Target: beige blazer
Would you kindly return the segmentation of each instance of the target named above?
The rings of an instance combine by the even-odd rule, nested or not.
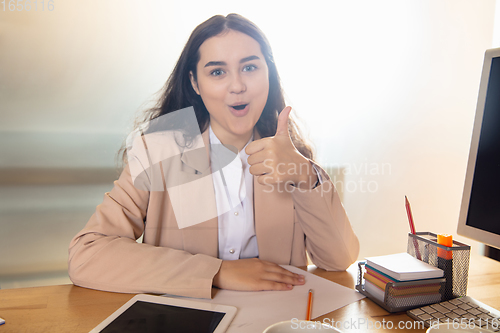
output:
[[[204,222],[179,229],[172,205],[171,193],[175,193],[177,202],[179,192],[162,191],[140,186],[140,182],[147,183],[152,171],[145,172],[143,178],[131,175],[130,163],[125,168],[111,191],[105,194],[103,202],[99,205],[87,224],[71,241],[69,249],[69,276],[75,285],[101,290],[132,293],[162,293],[201,298],[210,298],[213,278],[220,268],[221,261],[218,257],[218,221],[216,216]],[[358,258],[359,245],[338,195],[328,175],[321,168],[324,183],[312,190],[286,189],[261,185],[254,179],[254,219],[260,259],[280,264],[303,266],[307,264],[306,247],[314,264],[327,270],[344,270]],[[173,179],[184,178],[196,180],[210,175],[210,166],[188,151],[179,150],[178,158],[171,158],[160,167],[163,187]],[[200,135],[208,152],[209,146],[208,130]],[[195,201],[190,201],[187,209],[200,210]],[[139,154],[135,157],[144,165],[143,157]],[[143,234],[143,243],[135,242]],[[200,197],[202,191],[191,191]]]

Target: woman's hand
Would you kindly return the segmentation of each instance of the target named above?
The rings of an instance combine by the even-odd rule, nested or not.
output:
[[[294,285],[303,285],[305,282],[303,275],[296,274],[289,271],[276,264],[258,259],[257,257],[250,259],[244,259],[223,261],[219,271],[215,276],[213,280],[213,285],[222,289],[245,291],[278,290],[292,290]]]
[[[265,185],[270,185],[283,183],[304,189],[308,188],[312,188],[318,179],[309,160],[302,155],[294,146],[290,137],[288,129],[288,118],[291,111],[291,107],[286,107],[280,114],[278,118],[278,124],[275,136],[261,139],[252,142],[246,147],[245,151],[249,155],[248,160],[250,167],[249,171],[253,175],[258,177],[258,183]]]

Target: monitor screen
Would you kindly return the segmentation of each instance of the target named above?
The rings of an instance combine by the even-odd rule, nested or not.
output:
[[[465,236],[495,247],[500,248],[500,49],[486,51],[479,94],[466,178],[458,229],[458,233]]]

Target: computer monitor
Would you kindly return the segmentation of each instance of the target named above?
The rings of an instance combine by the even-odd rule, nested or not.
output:
[[[481,79],[476,112],[466,176],[457,232],[461,235],[468,237],[493,247],[500,248],[500,48],[486,51]]]

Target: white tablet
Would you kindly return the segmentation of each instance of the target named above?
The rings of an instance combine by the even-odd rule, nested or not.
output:
[[[90,333],[106,333],[117,332],[121,333],[128,332],[132,333],[147,332],[153,333],[160,332],[199,333],[199,332],[216,333],[222,333],[226,331],[235,315],[237,310],[234,306],[229,306],[207,303],[191,300],[139,294],[135,296],[116,311],[91,331]]]

